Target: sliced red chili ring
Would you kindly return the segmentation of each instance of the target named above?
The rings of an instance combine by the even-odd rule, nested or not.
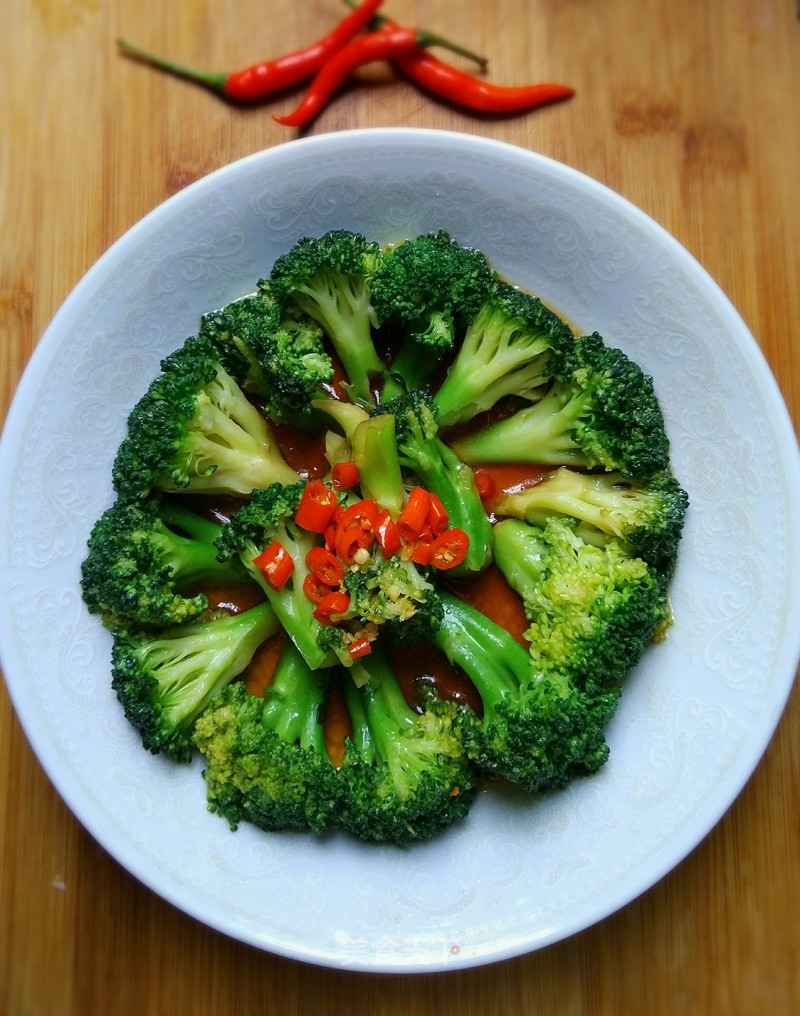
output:
[[[438,570],[447,570],[461,564],[464,560],[469,548],[469,538],[465,532],[459,528],[453,527],[438,536],[431,545],[431,553],[430,564]]]
[[[329,486],[320,480],[313,479],[308,482],[305,487],[295,515],[295,520],[300,527],[312,532],[323,533],[330,522],[338,505],[336,494]]]
[[[352,461],[335,463],[332,470],[332,480],[335,487],[340,490],[350,489],[358,484],[359,480],[359,470],[357,464]]]
[[[330,593],[322,599],[316,608],[313,612],[313,617],[320,623],[324,625],[332,625],[335,623],[333,618],[346,612],[350,603],[350,598],[348,594],[342,591],[329,592]]]
[[[363,529],[356,525],[343,528],[338,528],[336,532],[335,547],[337,553],[344,563],[349,565],[354,563],[354,556],[359,549],[367,549],[375,542],[376,534],[372,529]]]
[[[433,544],[427,540],[418,540],[411,548],[410,560],[416,564],[427,566],[431,563],[433,548]]]
[[[411,491],[408,499],[401,513],[397,523],[401,538],[407,543],[411,543],[418,537],[426,523],[428,513],[430,506],[430,494],[421,487],[414,487]]]
[[[429,492],[429,496],[430,502],[426,518],[426,525],[434,536],[438,536],[448,528],[449,522],[449,516],[441,500],[435,493]]]
[[[388,511],[383,510],[378,513],[375,525],[375,532],[377,540],[384,558],[388,559],[398,552],[402,545],[399,529]]]
[[[294,571],[294,562],[291,556],[284,546],[279,541],[272,541],[257,557],[253,559],[253,563],[259,568],[270,586],[276,590],[281,590]]]
[[[316,604],[320,604],[331,592],[331,587],[322,582],[315,574],[309,572],[304,579],[303,584],[303,591],[307,598]]]
[[[354,660],[370,654],[372,650],[371,640],[366,637],[360,637],[349,644],[349,654]]]
[[[355,526],[370,530],[374,528],[379,510],[377,503],[372,499],[363,499],[345,508],[336,520],[337,528],[343,529]]]
[[[338,586],[344,578],[344,569],[342,563],[334,553],[322,546],[316,546],[309,550],[306,556],[306,563],[311,571],[321,582],[330,587]]]

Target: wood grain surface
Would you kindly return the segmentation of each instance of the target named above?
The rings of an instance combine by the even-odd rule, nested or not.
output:
[[[194,922],[138,884],[90,838],[60,801],[33,756],[0,683],[0,1015],[5,1016],[245,1014],[513,1014],[695,1016],[800,1012],[800,703],[795,692],[762,762],[727,816],[678,868],[622,911],[567,941],[514,960],[452,974],[413,976],[351,974],[299,964],[245,947]],[[771,365],[795,421],[800,420],[800,25],[796,0],[387,0],[387,10],[398,20],[450,35],[490,56],[490,78],[509,84],[552,78],[576,87],[574,100],[510,118],[474,117],[423,94],[382,66],[364,71],[309,128],[311,134],[368,125],[448,128],[508,141],[563,161],[619,191],[673,233],[711,273],[744,317]],[[205,68],[229,69],[303,45],[331,26],[344,7],[336,0],[9,0],[2,17],[0,136],[0,421],[38,338],[73,286],[110,244],[152,207],[211,169],[294,136],[269,115],[294,108],[299,90],[252,108],[236,108],[195,87],[118,55],[117,36]]]

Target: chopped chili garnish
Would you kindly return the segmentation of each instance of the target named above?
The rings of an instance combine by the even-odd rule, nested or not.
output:
[[[430,564],[438,570],[447,570],[455,567],[462,563],[466,556],[469,546],[469,538],[465,532],[459,528],[453,527],[438,536],[431,545],[431,551]]]
[[[338,504],[335,492],[321,480],[309,480],[305,487],[295,515],[295,520],[299,526],[309,531],[317,533],[323,533],[331,521]]]
[[[416,564],[426,566],[432,563],[433,545],[428,539],[421,539],[411,546],[410,560]]]
[[[363,499],[344,509],[336,519],[336,525],[338,529],[356,527],[371,531],[374,529],[379,510],[377,503],[372,499]]]
[[[359,470],[357,464],[352,461],[335,463],[332,470],[332,479],[334,487],[340,490],[350,489],[358,484],[359,480]]]
[[[322,546],[315,546],[306,554],[306,563],[314,576],[321,582],[330,587],[338,586],[344,578],[344,569],[341,561],[334,553]]]
[[[348,648],[350,655],[354,660],[370,654],[372,650],[371,640],[367,637],[360,637],[351,642]]]
[[[154,55],[123,40],[118,41],[120,48],[127,54],[185,79],[193,80],[226,97],[238,101],[251,101],[271,95],[300,83],[316,74],[331,57],[367,25],[381,5],[382,0],[363,0],[358,4],[353,4],[354,10],[339,21],[332,31],[308,47],[253,65],[232,73],[221,73],[200,71],[177,62]]]
[[[400,550],[402,543],[398,528],[388,511],[382,510],[378,514],[374,528],[378,543],[384,558],[388,559]]]
[[[342,591],[331,592],[322,599],[316,608],[313,612],[313,617],[320,623],[324,625],[333,625],[335,622],[333,618],[343,614],[347,611],[350,602],[350,598],[348,594]]]
[[[253,559],[253,563],[260,569],[270,586],[276,590],[282,589],[294,571],[294,562],[290,554],[282,544],[277,541],[272,541],[257,557]]]
[[[413,543],[420,535],[425,527],[430,507],[430,496],[429,492],[420,487],[413,487],[397,523],[400,536],[405,543]]]
[[[429,495],[430,502],[426,518],[426,525],[433,536],[437,536],[447,529],[449,522],[448,514],[440,498],[434,493],[430,492]]]
[[[308,573],[304,579],[303,584],[303,591],[307,598],[316,604],[320,604],[331,592],[331,587],[323,582],[313,573]]]
[[[336,552],[345,564],[350,565],[354,563],[355,557],[359,550],[368,550],[376,540],[376,535],[372,528],[366,529],[356,525],[337,528],[335,542]]]

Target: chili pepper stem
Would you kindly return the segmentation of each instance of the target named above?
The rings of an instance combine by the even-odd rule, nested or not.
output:
[[[488,58],[460,45],[446,37],[431,33],[424,29],[420,29],[418,34],[423,41],[418,44],[422,47],[433,46],[440,47],[476,63],[484,71],[488,65]],[[373,30],[396,25],[387,15],[378,13],[369,22],[369,28]],[[356,8],[360,0],[343,0],[349,7]]]
[[[206,72],[157,55],[138,47],[123,39],[118,39],[117,43],[121,51],[126,55],[134,58],[185,79],[192,80],[218,93],[223,93],[228,76],[224,73]]]

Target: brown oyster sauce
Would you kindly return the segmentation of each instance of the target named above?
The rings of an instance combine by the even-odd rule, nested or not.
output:
[[[409,703],[417,706],[423,692],[432,690],[444,700],[462,702],[480,712],[481,700],[472,682],[461,669],[451,664],[440,650],[432,644],[424,643],[406,647],[393,647],[387,650],[395,675]],[[509,586],[499,569],[491,566],[478,576],[467,579],[445,579],[447,588],[505,629],[526,646],[522,633],[529,627],[520,598]],[[304,477],[324,476],[329,470],[321,440],[290,427],[275,426],[276,437],[286,461]],[[494,520],[493,503],[507,491],[518,490],[538,482],[551,470],[529,465],[481,466],[477,469],[494,493],[484,500],[488,515]],[[327,750],[334,764],[340,764],[344,749],[344,740],[351,730],[341,686],[334,680],[325,715],[325,735]],[[280,631],[260,647],[242,677],[251,694],[261,695],[271,680],[287,636]],[[202,587],[211,608],[238,614],[262,601],[264,594],[254,582],[238,586]],[[193,506],[215,521],[224,522],[241,503],[233,499],[195,497]]]

